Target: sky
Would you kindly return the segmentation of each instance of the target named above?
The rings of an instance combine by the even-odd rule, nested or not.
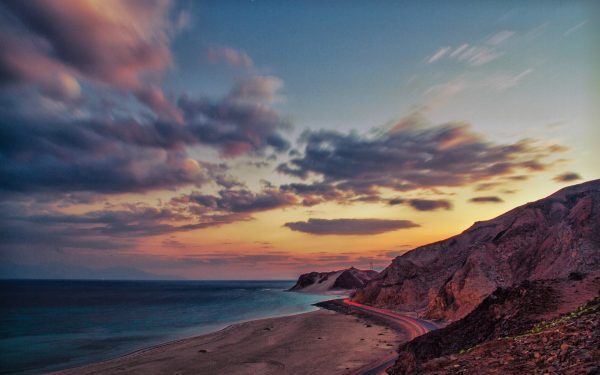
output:
[[[3,263],[30,266],[58,264],[91,268],[130,267],[159,275],[196,279],[293,279],[300,273],[350,267],[383,269],[394,257],[412,249],[460,233],[476,221],[487,220],[520,205],[544,197],[565,186],[600,177],[599,118],[600,7],[593,1],[380,1],[372,2],[214,1],[10,0],[0,3],[0,259]]]

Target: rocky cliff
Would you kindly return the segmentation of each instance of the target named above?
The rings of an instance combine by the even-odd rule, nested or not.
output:
[[[378,275],[377,271],[367,270],[361,270],[351,267],[352,268],[342,270],[327,272],[314,272],[302,274],[294,286],[288,290],[293,291],[318,293],[337,290],[352,290],[363,287],[372,279]]]
[[[600,179],[565,188],[546,198],[516,208],[494,219],[476,223],[461,234],[439,242],[417,248],[397,258],[377,277],[356,293],[354,301],[392,309],[418,311],[420,316],[427,318],[453,321],[461,318],[470,312],[498,287],[507,287],[529,280],[564,278],[573,272],[586,273],[600,269]]]
[[[499,288],[483,300],[479,306],[465,317],[441,329],[435,330],[401,345],[398,351],[399,356],[390,374],[400,375],[411,374],[444,374],[448,373],[479,374],[484,367],[487,373],[505,374],[522,373],[588,373],[580,370],[594,364],[592,353],[598,352],[598,317],[600,277],[596,274],[583,275],[573,274],[567,279],[527,281],[509,288]],[[566,325],[587,313],[591,314],[586,321],[592,325],[585,327],[574,327],[576,332],[558,329],[558,325]],[[551,340],[530,340],[547,329],[554,331]],[[565,370],[578,364],[577,371],[568,372]],[[577,350],[566,353],[570,346]],[[573,341],[565,348],[563,344],[567,341]],[[595,332],[594,340],[590,333]]]

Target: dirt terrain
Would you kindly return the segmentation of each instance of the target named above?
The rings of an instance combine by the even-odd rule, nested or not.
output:
[[[472,313],[444,328],[428,333],[400,346],[398,358],[391,373],[396,374],[431,373],[481,373],[481,368],[497,369],[498,373],[519,373],[520,368],[532,370],[524,373],[535,373],[535,369],[543,368],[545,363],[540,363],[539,358],[551,358],[547,364],[567,366],[577,363],[584,367],[590,365],[589,354],[597,353],[598,327],[598,294],[600,290],[600,276],[596,273],[592,275],[574,274],[568,279],[527,281],[516,287],[498,289],[484,300]],[[569,353],[570,359],[566,359],[563,352]],[[563,341],[569,346],[560,346]],[[554,347],[559,349],[558,355]]]

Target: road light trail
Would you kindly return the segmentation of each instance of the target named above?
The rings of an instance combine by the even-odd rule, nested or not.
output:
[[[430,331],[438,328],[435,324],[427,321],[409,316],[408,315],[379,308],[365,305],[352,301],[349,299],[344,299],[343,302],[346,305],[364,312],[388,319],[392,320],[400,326],[408,335],[408,341],[413,339]],[[369,364],[351,372],[352,375],[370,375],[385,374],[385,370],[395,362],[396,354],[391,354],[374,363]]]

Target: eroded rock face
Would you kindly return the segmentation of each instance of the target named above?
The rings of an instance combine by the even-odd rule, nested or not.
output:
[[[395,259],[379,276],[357,292],[354,301],[393,309],[418,311],[420,316],[427,318],[453,321],[467,315],[498,287],[507,287],[528,280],[563,278],[574,272],[586,273],[600,269],[600,180],[596,180],[563,189],[548,197],[516,208],[492,220],[476,223],[461,234],[439,242],[417,248]]]
[[[352,290],[363,287],[372,279],[378,275],[377,271],[367,270],[360,270],[352,267],[348,269],[328,272],[313,272],[301,275],[295,285],[288,290],[292,291],[311,292],[317,293],[338,290]]]
[[[342,272],[336,280],[333,285],[333,289],[356,289],[364,287],[369,281],[378,275],[378,272],[371,270],[360,270],[353,267]]]
[[[485,368],[487,373],[503,374],[543,372],[533,354],[537,352],[539,357],[551,357],[565,340],[570,339],[564,330],[554,327],[555,322],[570,322],[587,308],[594,327],[577,327],[579,335],[574,331],[572,336],[586,336],[597,330],[600,300],[597,296],[600,285],[600,273],[585,275],[580,281],[577,273],[566,279],[527,281],[509,288],[499,288],[483,300],[479,306],[463,318],[445,327],[428,333],[401,345],[398,350],[399,356],[390,374],[439,374],[454,373],[477,374],[481,372],[481,368]],[[557,344],[528,342],[528,334],[536,327],[537,333],[546,327],[560,334],[553,339]],[[587,340],[573,340],[571,345],[580,349],[585,346],[589,351],[597,350],[598,335],[596,331],[594,343]],[[584,361],[585,353],[579,350],[569,355],[584,354],[580,359]],[[529,368],[529,371],[514,371],[518,368]],[[575,364],[564,361],[564,368]],[[480,355],[468,355],[472,351]],[[494,367],[496,371],[489,371],[490,367]],[[588,373],[576,371],[572,373]],[[462,371],[456,371],[460,367]]]

